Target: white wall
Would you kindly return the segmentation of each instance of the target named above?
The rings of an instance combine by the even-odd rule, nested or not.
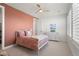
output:
[[[67,34],[70,38],[72,36],[71,33],[72,35],[71,30],[71,10],[70,10],[67,17]]]
[[[66,30],[66,17],[62,15],[60,16],[56,16],[44,19],[41,20],[42,24],[42,31],[49,32],[49,25],[52,24],[56,24],[56,26],[57,30],[55,30],[61,34],[65,34]]]
[[[39,33],[41,31],[45,32],[49,32],[49,25],[52,24],[56,24],[56,29],[57,27],[56,32],[58,32],[58,34],[64,38],[66,35],[66,15],[57,15],[59,16],[54,16],[46,18],[44,18],[40,19],[40,22],[38,27]],[[62,41],[65,41],[65,39],[62,39]],[[40,28],[40,26],[41,26],[41,27]]]
[[[42,24],[41,19],[36,19],[35,22],[35,32],[36,34],[40,34],[40,33],[42,30]]]

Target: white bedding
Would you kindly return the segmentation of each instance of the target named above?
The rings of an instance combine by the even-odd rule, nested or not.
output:
[[[39,34],[41,35],[35,35],[31,37],[36,38],[39,40],[39,41],[44,39],[47,38],[48,38],[48,36],[43,34]]]

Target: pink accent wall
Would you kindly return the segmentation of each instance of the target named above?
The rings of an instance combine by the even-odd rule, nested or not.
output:
[[[15,31],[22,29],[29,29],[27,30],[33,29],[33,16],[30,15],[22,12],[9,6],[5,4],[0,4],[3,5],[5,8],[5,46],[7,46],[15,43]]]

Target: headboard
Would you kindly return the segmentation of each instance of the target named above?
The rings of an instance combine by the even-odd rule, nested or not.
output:
[[[32,36],[32,30],[19,30],[15,32],[15,36],[19,37],[24,36]]]

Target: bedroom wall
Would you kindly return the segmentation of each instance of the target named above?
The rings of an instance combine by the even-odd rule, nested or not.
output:
[[[55,15],[57,16],[52,16],[47,18],[41,19],[42,26],[41,29],[43,29],[39,31],[48,32],[49,33],[50,32],[49,29],[49,24],[56,24],[56,29],[57,27],[56,31],[58,34],[56,35],[60,35],[62,39],[60,40],[63,41],[67,41],[65,40],[66,36],[66,15]],[[53,36],[52,33],[51,36]]]
[[[35,21],[36,23],[35,28],[35,32],[36,34],[40,34],[40,33],[42,30],[42,23],[41,19],[36,19]]]
[[[27,30],[33,29],[33,16],[30,15],[22,12],[7,5],[6,4],[0,4],[1,5],[3,5],[5,8],[5,46],[8,46],[15,43],[15,31],[22,29],[29,29]]]
[[[67,34],[70,38],[71,36],[71,10],[70,10],[67,16]]]

